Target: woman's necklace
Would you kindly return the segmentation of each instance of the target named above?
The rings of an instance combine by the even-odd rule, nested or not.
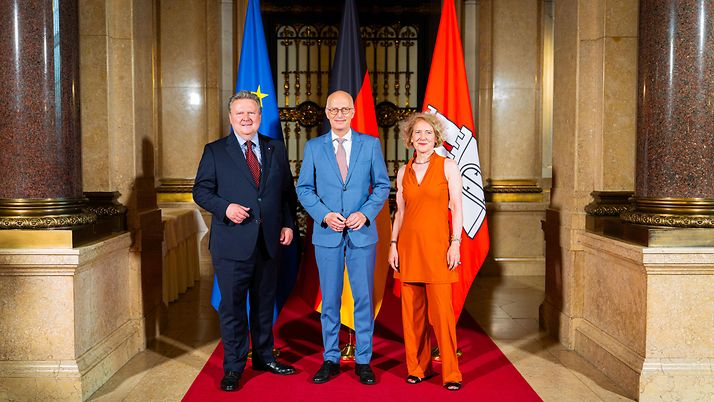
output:
[[[420,165],[427,164],[430,162],[431,156],[434,152],[433,150],[428,156],[427,154],[427,160],[426,160],[422,162],[417,161],[416,156],[413,162],[415,164]]]

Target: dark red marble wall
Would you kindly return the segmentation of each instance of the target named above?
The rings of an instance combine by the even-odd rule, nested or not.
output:
[[[714,198],[714,0],[640,0],[639,20],[638,89],[636,197]]]
[[[79,41],[77,0],[55,1],[57,8],[53,9],[53,0],[1,0],[0,8],[0,199],[15,198],[77,198],[82,196],[79,92]]]

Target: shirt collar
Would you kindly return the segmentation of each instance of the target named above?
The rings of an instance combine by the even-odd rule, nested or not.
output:
[[[259,137],[257,133],[250,139],[252,141],[254,149],[255,148],[259,146]],[[245,139],[241,136],[235,133],[234,133],[241,147],[244,147],[247,140]]]
[[[351,142],[352,134],[352,132],[351,127],[346,134],[342,137],[343,138],[348,142]],[[340,137],[331,130],[331,139],[333,142],[338,138],[340,138]]]

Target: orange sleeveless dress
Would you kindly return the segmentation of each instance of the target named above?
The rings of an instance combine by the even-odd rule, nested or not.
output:
[[[400,272],[394,275],[403,282],[432,283],[452,283],[458,281],[457,270],[448,270],[447,253],[450,243],[448,183],[444,173],[445,158],[434,153],[430,158],[430,163],[420,185],[417,181],[416,175],[412,167],[413,159],[408,162],[402,181],[402,192],[405,204],[405,208],[397,245]]]

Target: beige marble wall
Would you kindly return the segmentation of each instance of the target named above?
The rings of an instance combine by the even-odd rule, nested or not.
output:
[[[0,394],[10,400],[82,400],[87,398],[107,380],[145,345],[138,274],[132,267],[130,250],[131,236],[126,232],[80,248],[54,250],[6,249],[0,250],[0,321]]]
[[[476,3],[465,1],[463,12],[465,60],[478,64],[476,96],[472,101],[477,102],[477,120],[481,166],[484,178],[488,180],[529,179],[534,184],[541,184],[541,160],[540,93],[542,8],[539,1],[501,0],[484,0]],[[542,275],[544,271],[544,245],[540,222],[544,217],[546,204],[540,202],[489,202],[488,214],[491,248],[489,257],[482,270],[482,275]],[[472,39],[472,27],[478,29]],[[474,19],[471,25],[466,17]]]
[[[194,178],[204,144],[221,136],[220,102],[221,6],[219,0],[175,0],[159,3],[160,34],[159,66],[161,112],[159,116],[160,122],[158,174],[159,178]]]
[[[237,1],[233,0],[221,0],[220,9],[221,31],[220,35],[221,45],[221,80],[219,101],[218,108],[220,112],[220,134],[224,135],[228,133],[230,128],[228,117],[227,101],[234,92],[235,88],[237,73],[237,62],[241,44],[236,40],[243,35],[235,36],[238,29],[242,32],[246,6],[248,3],[242,0]],[[240,24],[235,22],[240,20]]]
[[[490,179],[540,179],[540,131],[538,126],[539,118],[538,114],[540,98],[540,39],[541,17],[538,1],[500,0],[492,2],[492,35],[491,42],[492,82],[491,129],[489,134],[491,138],[490,159]]]
[[[626,391],[627,396],[640,400],[711,400],[714,396],[714,335],[714,294],[711,290],[714,285],[714,248],[695,247],[681,248],[647,248],[589,233],[580,236],[585,262],[582,317],[575,321],[575,349]]]
[[[80,20],[80,87],[84,191],[120,191],[119,201],[128,207],[127,220],[134,241],[131,246],[133,253],[128,262],[134,270],[141,273],[141,286],[136,289],[144,295],[142,307],[146,317],[160,317],[155,320],[161,322],[161,243],[160,212],[156,206],[154,171],[158,168],[156,162],[160,105],[158,101],[157,48],[158,38],[157,1],[126,0],[106,2],[89,0],[79,1]],[[159,227],[155,224],[158,215]],[[155,272],[159,273],[157,282]]]
[[[636,94],[636,62],[637,0],[603,1],[555,1],[554,69],[553,158],[553,186],[550,205],[545,225],[551,233],[547,235],[546,282],[546,299],[543,306],[543,319],[548,330],[557,335],[564,344],[572,347],[574,341],[573,322],[583,314],[583,275],[591,263],[582,257],[578,238],[585,232],[585,207],[591,200],[590,192],[597,190],[630,190],[634,185]]]
[[[546,204],[540,203],[490,203],[487,210],[490,240],[491,245],[489,258],[485,262],[479,274],[491,276],[544,275],[545,248],[544,233],[541,227],[541,220],[545,219],[544,212]]]

